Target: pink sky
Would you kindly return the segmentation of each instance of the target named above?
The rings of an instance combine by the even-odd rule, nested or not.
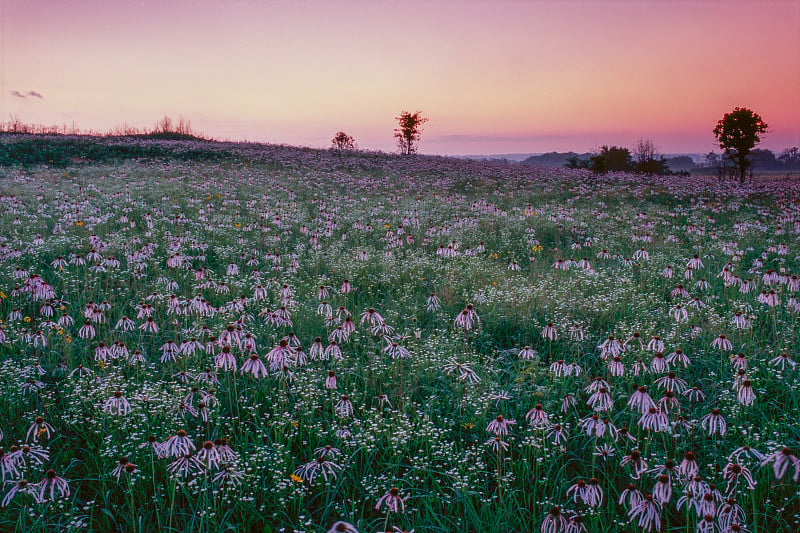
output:
[[[421,110],[431,121],[425,126],[420,151],[438,154],[459,154],[560,151],[589,151],[603,144],[633,145],[639,136],[653,139],[661,152],[706,152],[717,148],[711,131],[723,114],[740,105],[757,111],[771,127],[763,146],[777,151],[800,144],[800,1],[732,1],[412,1],[96,0],[1,0],[0,5],[0,121],[14,115],[31,124],[77,123],[82,129],[109,129],[123,123],[149,128],[164,114],[189,118],[194,128],[217,139],[250,140],[325,147],[340,128],[354,136],[362,148],[394,151],[394,117],[402,110]]]

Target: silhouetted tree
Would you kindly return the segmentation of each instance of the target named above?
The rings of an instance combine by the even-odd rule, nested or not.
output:
[[[634,152],[635,159],[637,163],[642,164],[646,163],[656,158],[656,147],[654,142],[650,139],[639,138]]]
[[[635,170],[640,173],[661,175],[670,173],[666,159],[662,156],[658,156],[655,143],[650,139],[640,138],[637,142],[636,148],[634,149],[635,163]]]
[[[162,118],[155,124],[154,133],[173,133],[173,122],[170,116],[164,115],[164,117]]]
[[[588,169],[590,163],[589,159],[582,159],[576,155],[574,156],[568,157],[564,165],[566,168],[577,169]]]
[[[754,146],[762,140],[760,135],[767,132],[768,126],[759,115],[748,109],[736,107],[732,112],[726,114],[718,123],[713,132],[719,142],[720,148],[724,150],[727,157],[732,161],[738,173],[741,185],[745,182],[747,171],[751,164],[749,156]]]
[[[725,165],[724,158],[712,151],[707,154],[704,159],[704,165],[711,170],[717,175],[721,181],[725,175]]]
[[[596,173],[605,173],[611,171],[627,172],[633,170],[633,159],[629,149],[614,146],[610,147],[603,145],[600,152],[590,157],[589,164],[589,168]]]
[[[800,152],[797,147],[794,147],[789,149],[784,150],[778,158],[778,159],[783,165],[787,167],[788,174],[791,174],[794,168],[798,167],[800,164]]]
[[[399,124],[399,128],[395,129],[395,137],[401,153],[405,155],[409,155],[414,154],[417,150],[417,144],[421,136],[421,126],[430,119],[423,117],[421,111],[417,110],[414,114],[402,110],[400,114],[396,119]]]
[[[339,151],[354,150],[356,149],[356,144],[354,138],[343,131],[338,131],[334,137],[331,142],[332,144],[332,148]]]
[[[666,161],[670,171],[672,172],[677,171],[688,171],[697,166],[693,159],[690,156],[684,155],[678,156],[667,158]]]

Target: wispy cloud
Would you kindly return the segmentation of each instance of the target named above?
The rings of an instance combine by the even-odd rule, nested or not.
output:
[[[24,99],[28,97],[36,98],[40,100],[44,100],[44,96],[39,92],[34,90],[29,90],[26,94],[16,90],[11,90],[10,93],[13,96],[19,98]]]

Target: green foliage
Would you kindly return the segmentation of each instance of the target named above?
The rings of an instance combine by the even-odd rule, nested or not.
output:
[[[577,155],[568,157],[564,166],[564,167],[572,169],[590,169],[590,160],[588,159],[581,158]]]
[[[111,162],[132,159],[161,159],[172,158],[182,160],[203,160],[208,161],[231,158],[229,154],[201,147],[196,148],[159,144],[158,142],[140,143],[111,138],[91,137],[2,134],[0,138],[0,166],[23,166],[46,165],[61,168],[89,162]],[[179,133],[151,133],[136,137],[146,141],[169,140],[187,140]]]
[[[648,495],[658,483],[650,471],[633,480],[621,460],[636,447],[652,469],[695,452],[703,479],[727,494],[723,471],[732,452],[745,444],[766,454],[800,446],[800,369],[770,363],[780,352],[797,361],[800,324],[790,280],[766,283],[767,271],[798,273],[798,244],[784,234],[794,212],[796,192],[789,181],[766,183],[762,193],[731,194],[712,179],[686,180],[625,175],[589,178],[584,172],[434,158],[272,147],[236,148],[239,159],[181,159],[171,142],[128,141],[130,151],[161,147],[165,157],[95,160],[61,173],[46,167],[0,167],[0,234],[5,235],[0,260],[0,428],[4,453],[24,443],[31,423],[39,414],[54,426],[53,436],[37,440],[50,454],[43,464],[25,463],[24,479],[37,484],[50,467],[69,482],[71,496],[37,504],[29,493],[14,496],[0,514],[0,531],[326,532],[337,519],[355,524],[359,531],[476,532],[537,531],[554,504],[568,517],[580,512],[589,531],[641,532],[618,498],[631,482]],[[341,343],[343,357],[291,362],[292,380],[273,374],[256,378],[240,370],[249,353],[234,347],[240,371],[217,369],[218,384],[198,379],[216,360],[202,348],[162,362],[161,346],[195,337],[205,344],[234,323],[253,336],[261,359],[291,331],[305,348],[336,330],[320,310],[319,286],[329,289],[327,303],[352,311],[357,330]],[[691,363],[670,366],[677,376],[707,395],[697,402],[678,392],[668,414],[675,430],[641,429],[641,413],[627,405],[635,384],[647,386],[654,401],[667,397],[651,350],[631,339],[620,358],[625,373],[615,374],[598,346],[612,335],[623,342],[637,331],[644,342],[660,334],[669,353],[681,347]],[[792,470],[777,480],[770,464],[742,456],[758,484],[751,491],[742,481],[730,494],[745,509],[748,531],[798,531],[800,500]],[[236,455],[227,466],[244,476],[240,487],[212,480],[222,469],[209,468],[185,478],[167,469],[181,458],[160,458],[148,444],[150,434],[161,444],[183,428],[196,446],[224,437]],[[660,531],[695,531],[700,517],[675,508],[687,481],[675,475],[672,499],[662,506]],[[327,445],[340,449],[337,476],[309,481],[290,477]],[[595,477],[605,492],[601,506],[591,507],[566,491],[579,480]],[[742,350],[757,397],[750,406],[736,399],[743,383],[730,356]],[[631,431],[636,444],[609,430],[601,436],[588,434],[584,424],[595,414]],[[499,415],[517,422],[502,439],[510,448],[498,455],[486,426]],[[532,427],[525,415],[538,404],[565,432],[562,444],[548,435],[554,427]],[[595,376],[607,381],[614,407],[596,412],[588,403]],[[383,337],[358,317],[373,306],[396,331]],[[710,434],[699,421],[713,409],[720,409],[729,425],[726,435]],[[100,343],[143,353],[143,363],[118,354],[101,364],[96,358]],[[397,487],[406,505],[403,513],[374,508],[390,487]],[[47,303],[29,297],[34,274],[51,286],[60,300]],[[471,302],[481,321],[469,332],[455,327],[453,319]],[[102,409],[118,390],[131,402],[132,412],[122,416]],[[58,267],[53,261],[96,249],[101,259]],[[179,410],[182,401],[196,407],[207,392],[209,420]],[[454,361],[471,367],[479,380],[467,381],[445,370]],[[719,273],[725,268],[759,286],[747,293]],[[86,317],[102,310],[94,339],[79,336]],[[151,306],[158,332],[142,331],[141,306]],[[340,417],[333,408],[344,393],[354,402],[354,414]],[[285,304],[293,325],[271,323],[269,313]],[[411,352],[409,358],[392,358],[384,349],[394,340]],[[137,466],[133,474],[112,475],[122,455]],[[710,345],[723,332],[735,346],[729,353]],[[181,147],[224,154],[215,144],[186,143]],[[592,267],[555,268],[558,263],[583,257]],[[583,371],[567,375],[549,365],[560,360]],[[778,292],[780,305],[766,305],[761,287]],[[689,311],[685,321],[676,321],[671,311],[680,303]],[[696,254],[705,262],[685,275],[684,265]],[[458,247],[452,258],[436,254],[448,242]],[[324,387],[330,370],[339,378],[336,391]],[[692,293],[688,298],[670,294],[680,282]],[[746,327],[731,323],[737,310],[749,317]],[[193,306],[205,301],[217,311],[202,315]],[[0,499],[13,487],[17,476],[6,476]],[[131,331],[116,325],[123,315],[135,320]],[[172,293],[186,313],[169,312]],[[556,327],[557,339],[542,335],[548,321]],[[440,309],[426,308],[431,292],[440,299]],[[348,294],[338,290],[346,277],[356,289]],[[47,347],[25,339],[41,331]],[[64,312],[76,323],[55,325]],[[561,412],[567,394],[577,401]],[[80,365],[92,375],[69,374]],[[676,270],[671,279],[662,272],[668,264]],[[186,263],[168,265],[180,253]],[[596,455],[602,445],[614,455]]]
[[[343,131],[338,131],[334,137],[331,142],[333,149],[338,151],[355,150],[356,148],[355,138],[351,136]]]
[[[395,129],[395,137],[401,154],[407,155],[411,155],[417,152],[418,148],[417,144],[421,136],[421,126],[430,119],[422,116],[422,112],[418,110],[414,114],[403,110],[398,117],[395,117],[399,124],[399,128]]]
[[[736,107],[732,112],[726,113],[714,128],[713,132],[719,143],[720,148],[724,150],[725,154],[734,164],[739,175],[740,183],[744,183],[747,171],[751,165],[750,154],[755,145],[761,141],[761,135],[767,132],[768,126],[759,115],[749,109]]]
[[[669,174],[670,170],[668,166],[667,161],[664,157],[656,159],[648,159],[650,160],[636,162],[634,168],[636,172],[651,175],[662,175]]]
[[[599,153],[590,157],[589,163],[589,167],[593,172],[601,174],[609,172],[628,172],[633,170],[633,159],[629,149],[615,146],[610,146],[603,145]]]

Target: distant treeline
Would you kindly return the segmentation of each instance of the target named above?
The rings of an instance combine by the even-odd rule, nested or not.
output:
[[[98,130],[81,130],[76,123],[57,125],[43,125],[26,123],[20,117],[12,115],[9,121],[5,122],[0,121],[0,133],[15,134],[88,136],[95,137],[136,137],[146,139],[175,140],[209,140],[199,132],[194,131],[191,125],[191,121],[181,116],[176,120],[166,115],[157,121],[151,129],[141,128],[124,123],[109,130],[104,131]]]
[[[613,170],[626,170],[635,171],[637,161],[627,149],[614,147],[604,147],[598,153],[589,152],[581,153],[571,152],[553,152],[532,156],[522,160],[521,164],[557,167],[581,168],[592,169],[592,164],[600,156],[611,154],[612,158],[616,155],[619,165],[625,168],[614,168]],[[687,155],[654,158],[651,160],[659,162],[658,166],[663,165],[663,173],[690,173],[715,175],[727,170],[730,165],[720,153],[710,152],[704,156],[702,160],[698,161]],[[756,172],[779,172],[784,173],[800,172],[800,159],[797,148],[783,150],[779,155],[768,149],[753,149],[751,156],[753,168]]]

